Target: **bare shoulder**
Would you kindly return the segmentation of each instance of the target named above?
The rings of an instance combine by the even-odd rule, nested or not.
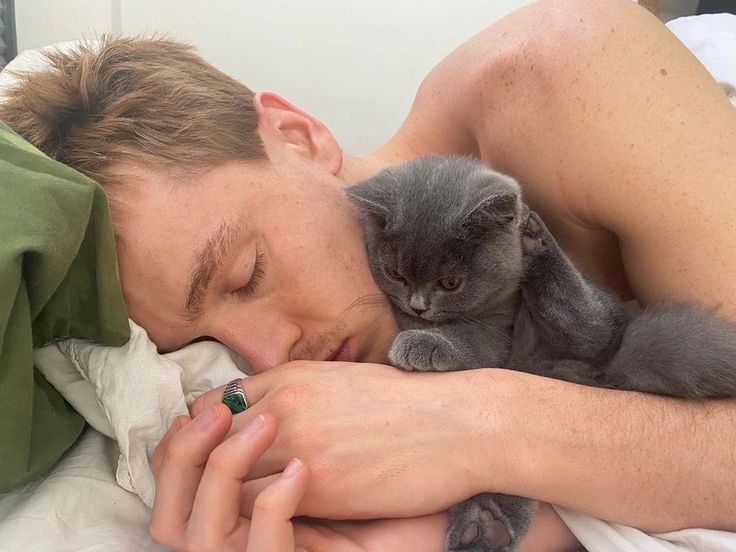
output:
[[[541,213],[565,249],[590,272],[609,275],[607,283],[620,290],[628,287],[641,302],[678,298],[725,306],[727,314],[736,315],[736,238],[736,145],[736,112],[702,66],[658,20],[629,0],[546,0],[521,9],[459,47],[425,79],[404,129],[420,148],[435,152],[466,151],[519,178],[528,202]]]

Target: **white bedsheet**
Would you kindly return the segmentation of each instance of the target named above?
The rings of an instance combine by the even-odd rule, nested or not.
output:
[[[682,17],[668,22],[666,27],[686,45],[707,69],[724,90],[729,98],[732,105],[736,106],[736,14],[704,14],[698,16]]]
[[[244,377],[247,367],[224,346],[213,342],[199,342],[167,355],[159,355],[143,329],[131,322],[131,339],[122,348],[103,347],[79,340],[69,340],[37,350],[34,356],[36,365],[46,378],[81,413],[91,426],[47,477],[7,493],[0,493],[0,552],[41,551],[146,551],[159,549],[148,537],[147,522],[154,495],[154,484],[148,457],[175,416],[187,413],[187,406],[200,393],[238,377]]]
[[[0,552],[157,552],[165,550],[152,542],[147,533],[149,510],[139,498],[116,484],[114,472],[119,452],[116,442],[89,427],[72,449],[47,477],[0,496]]]
[[[558,514],[589,552],[736,552],[736,534],[703,529],[691,529],[659,534],[648,534],[634,528],[602,521],[579,513],[556,507]]]

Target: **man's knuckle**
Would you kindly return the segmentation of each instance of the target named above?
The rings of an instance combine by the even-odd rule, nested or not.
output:
[[[176,463],[183,461],[188,461],[196,456],[197,447],[197,443],[185,438],[185,435],[177,434],[171,440],[166,452],[164,461],[173,461]]]
[[[181,536],[178,531],[168,523],[166,523],[158,517],[154,516],[149,523],[148,529],[149,535],[154,542],[169,547],[173,547],[179,543]]]
[[[280,366],[281,370],[286,373],[294,371],[299,372],[307,371],[312,361],[302,360],[294,360],[286,363]]]
[[[156,448],[153,453],[151,457],[150,463],[151,471],[153,472],[154,478],[157,478],[159,472],[162,465],[165,454],[163,450],[164,449]]]
[[[189,532],[187,539],[187,550],[191,550],[193,552],[220,552],[222,549],[222,543],[220,539],[216,539],[207,531],[200,532]]]
[[[192,404],[190,408],[191,417],[195,417],[209,406],[217,402],[217,399],[222,395],[222,391],[219,387],[218,389],[207,391],[198,396]]]
[[[304,388],[295,386],[285,386],[278,389],[274,394],[272,401],[272,407],[275,415],[278,417],[288,414],[301,407],[304,400]]]
[[[341,470],[337,469],[334,463],[325,456],[321,456],[310,460],[309,465],[310,475],[310,479],[314,485],[323,488],[336,486],[341,475]]]
[[[217,473],[221,473],[230,471],[234,456],[229,447],[224,444],[214,449],[207,460],[208,467]]]

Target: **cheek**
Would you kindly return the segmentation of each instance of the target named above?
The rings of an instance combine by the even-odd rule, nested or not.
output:
[[[353,301],[357,296],[378,292],[369,268],[359,226],[351,220],[344,217],[331,217],[329,213],[314,213],[310,217],[281,228],[279,232],[274,232],[270,241],[284,273],[284,283],[290,281],[313,296],[319,292],[324,301]]]
[[[367,261],[361,228],[357,220],[341,210],[325,211],[319,214],[313,221],[309,230],[316,247],[320,250],[321,254],[334,263],[346,266],[359,266],[367,268]]]

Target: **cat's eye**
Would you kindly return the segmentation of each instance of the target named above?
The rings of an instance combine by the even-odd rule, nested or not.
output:
[[[454,277],[446,277],[439,280],[438,283],[440,287],[447,291],[454,291],[460,286],[461,282],[460,278]]]
[[[405,279],[397,270],[392,267],[388,266],[385,266],[384,269],[388,276],[393,279],[399,281],[405,281]]]

